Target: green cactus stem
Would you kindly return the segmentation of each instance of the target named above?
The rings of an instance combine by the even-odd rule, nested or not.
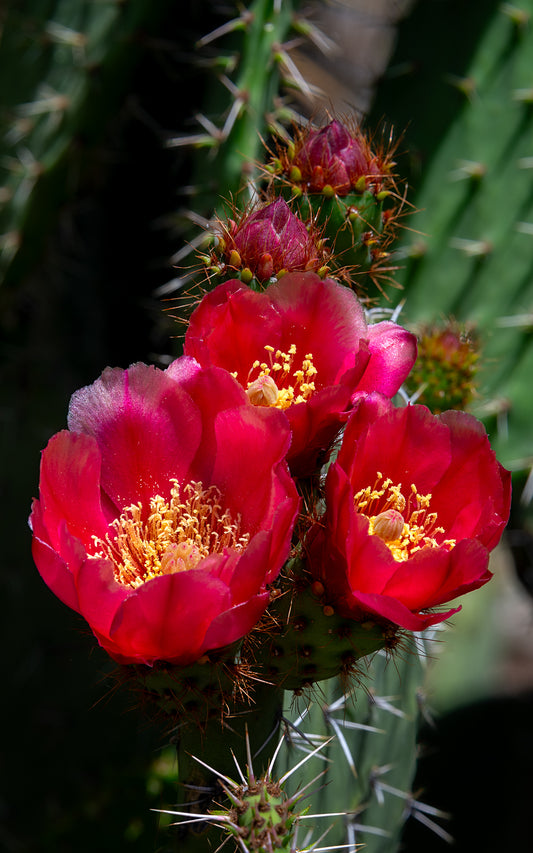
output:
[[[130,71],[142,51],[145,38],[153,30],[171,4],[167,1],[155,4],[139,0],[124,3],[107,0],[95,3],[90,0],[51,0],[37,5],[27,2],[8,5],[1,35],[4,73],[0,77],[0,243],[0,272],[5,286],[14,285],[32,265],[41,252],[59,206],[70,191],[82,166],[82,154],[86,146],[98,139],[117,107]]]
[[[261,137],[273,127],[278,125],[280,111],[286,111],[279,103],[280,88],[284,80],[296,85],[305,85],[305,81],[299,77],[285,45],[290,35],[299,3],[294,0],[280,3],[275,0],[254,0],[234,19],[199,41],[198,47],[207,58],[212,43],[217,40],[218,52],[213,58],[213,69],[218,79],[210,89],[207,102],[196,116],[201,131],[169,140],[169,147],[193,146],[198,154],[193,174],[195,213],[209,217],[221,198],[237,197],[253,176],[255,163],[261,150]],[[250,199],[248,195],[241,204],[244,209]],[[205,157],[205,149],[209,149],[209,156]]]
[[[404,269],[397,275],[406,296],[404,314],[407,324],[431,324],[443,316],[454,316],[459,323],[476,326],[483,358],[479,363],[478,382],[480,397],[473,401],[472,412],[485,420],[495,451],[505,466],[516,471],[529,470],[533,461],[531,376],[533,371],[532,305],[533,227],[533,123],[531,82],[533,73],[533,2],[525,0],[512,4],[484,3],[461,10],[461,26],[457,27],[457,6],[452,2],[418,4],[401,26],[393,66],[408,73],[383,79],[374,114],[387,114],[397,126],[405,128],[404,148],[411,152],[411,186],[417,191],[410,198],[419,213],[412,217],[395,259]],[[435,39],[435,14],[439,20],[440,37]]]
[[[300,560],[292,559],[286,570],[290,579],[287,592],[274,600],[270,607],[271,627],[269,637],[256,657],[266,678],[283,688],[297,690],[340,674],[348,684],[352,674],[358,672],[357,661],[380,649],[393,649],[399,640],[394,626],[381,626],[370,620],[360,623],[340,617],[324,598],[324,588],[320,582],[312,582]]]
[[[395,853],[399,847],[402,828],[409,812],[420,807],[411,791],[416,764],[416,743],[424,675],[424,639],[408,641],[392,656],[383,651],[361,662],[359,676],[350,683],[341,678],[334,678],[320,684],[316,692],[306,693],[286,704],[286,744],[279,756],[275,772],[283,773],[297,762],[299,755],[307,753],[318,745],[327,744],[321,753],[325,774],[321,784],[308,799],[311,812],[324,817],[315,819],[318,833],[329,828],[326,843],[353,845],[364,842],[367,853]]]

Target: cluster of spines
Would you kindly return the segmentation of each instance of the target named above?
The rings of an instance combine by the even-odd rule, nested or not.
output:
[[[287,792],[286,783],[296,770],[323,748],[322,744],[293,768],[281,776],[276,776],[273,770],[276,758],[283,743],[283,739],[279,742],[266,770],[260,775],[255,774],[249,735],[245,730],[246,766],[243,771],[238,760],[233,755],[239,781],[193,755],[192,759],[215,780],[217,794],[212,794],[220,800],[215,807],[199,813],[193,811],[161,810],[163,814],[169,814],[182,818],[177,824],[185,827],[196,824],[199,828],[218,827],[226,836],[225,841],[234,838],[237,850],[247,853],[306,853],[297,847],[297,832],[299,820],[303,818],[307,810],[300,807],[306,791],[323,773],[291,795]],[[316,843],[305,849],[309,852],[318,848]]]
[[[418,402],[428,406],[436,415],[448,409],[466,410],[475,399],[477,391],[476,384],[476,376],[478,368],[479,353],[474,334],[470,330],[463,328],[456,322],[452,320],[447,323],[424,326],[418,333],[418,358],[405,384],[406,390],[412,394],[416,394]]]
[[[429,714],[420,687],[427,662],[428,644],[433,648],[433,634],[439,628],[434,628],[404,646],[404,654],[390,661],[384,651],[375,656],[360,675],[356,696],[353,685],[348,687],[335,678],[322,683],[314,696],[298,701],[285,716],[286,738],[275,768],[280,774],[297,761],[298,754],[311,754],[320,747],[325,747],[316,757],[324,763],[324,783],[311,794],[309,802],[310,809],[328,821],[328,843],[346,845],[346,849],[354,853],[363,840],[369,853],[387,853],[396,849],[405,820],[410,817],[422,823],[435,834],[448,841],[452,840],[446,826],[446,815],[440,810],[419,800],[411,791],[416,758],[416,739],[420,716]]]

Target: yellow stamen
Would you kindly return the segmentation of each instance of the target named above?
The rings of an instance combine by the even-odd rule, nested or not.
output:
[[[281,409],[285,409],[294,404],[304,402],[315,392],[316,388],[313,378],[317,375],[317,370],[313,363],[313,353],[306,354],[300,368],[291,372],[296,351],[296,346],[292,343],[287,353],[268,345],[263,348],[268,352],[270,363],[254,361],[248,377],[247,392],[250,399],[254,405],[265,406],[274,406]],[[259,374],[253,379],[252,374],[259,369]],[[276,382],[272,379],[271,374],[275,374]]]
[[[190,483],[185,486],[183,500],[178,482],[173,479],[169,501],[158,495],[150,499],[149,513],[146,518],[141,502],[125,508],[119,518],[115,519],[110,526],[113,530],[103,540],[93,536],[95,548],[93,558],[106,558],[114,562],[116,580],[134,588],[158,576],[194,569],[205,558],[211,554],[221,554],[226,549],[242,550],[249,542],[249,533],[241,534],[240,528],[241,520],[239,515],[235,520],[228,510],[223,510],[220,504],[221,494],[215,486],[204,489],[201,483]]]
[[[411,483],[410,492],[407,498],[403,494],[401,484],[394,485],[389,478],[385,478],[381,472],[377,472],[377,478],[374,485],[360,490],[354,497],[354,505],[357,512],[369,518],[369,533],[382,539],[390,550],[395,560],[405,561],[417,551],[425,547],[444,547],[450,551],[456,543],[453,539],[437,541],[437,537],[445,532],[443,527],[437,526],[437,513],[429,511],[432,494],[423,495],[419,494],[415,485]]]

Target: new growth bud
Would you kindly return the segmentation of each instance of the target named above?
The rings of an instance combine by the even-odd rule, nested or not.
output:
[[[237,223],[232,220],[219,224],[223,233],[212,258],[213,263],[218,262],[221,253],[226,263],[226,272],[231,271],[232,277],[239,276],[248,283],[254,278],[261,284],[290,271],[314,271],[322,267],[326,258],[324,244],[309,226],[292,212],[285,200],[281,196],[272,202],[244,216]]]
[[[466,409],[476,395],[475,377],[477,370],[479,355],[478,348],[471,331],[461,329],[458,323],[450,319],[445,326],[429,326],[421,330],[418,336],[418,358],[406,383],[407,389],[411,394],[421,392],[416,399],[438,414],[448,409]]]
[[[278,171],[282,172],[291,185],[299,187],[308,193],[320,193],[329,198],[335,195],[343,197],[353,192],[362,193],[371,185],[375,193],[381,190],[384,182],[390,179],[391,168],[393,164],[390,154],[374,152],[368,138],[359,127],[349,127],[336,120],[319,129],[307,128],[297,132],[295,142],[284,150],[280,150],[272,165],[279,164]]]
[[[352,136],[346,128],[339,121],[334,121],[317,131],[311,130],[295,156],[292,171],[298,170],[301,176],[300,181],[306,182],[311,192],[323,192],[327,195],[337,194],[342,196],[347,194],[355,185],[360,178],[371,174],[373,169],[372,156],[363,137]]]

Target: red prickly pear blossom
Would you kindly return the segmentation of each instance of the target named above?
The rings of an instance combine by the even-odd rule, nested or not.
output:
[[[309,230],[304,222],[292,213],[286,201],[281,197],[245,216],[239,223],[230,222],[229,227],[225,227],[221,244],[227,265],[235,270],[240,270],[244,280],[249,281],[253,277],[262,282],[287,271],[302,270],[316,270],[323,264],[324,252],[313,233]]]
[[[461,608],[432,610],[486,583],[492,576],[488,569],[489,553],[498,543],[510,512],[510,475],[496,460],[482,425],[475,418],[463,412],[448,411],[436,417],[426,407],[415,405],[397,409],[386,399],[376,394],[361,400],[348,421],[338,457],[329,469],[326,481],[326,513],[309,533],[308,556],[311,573],[324,586],[324,602],[345,616],[361,621],[375,620],[417,631],[447,618]]]
[[[227,372],[215,368],[203,369],[192,359],[180,358],[164,371],[138,363],[127,370],[107,369],[95,383],[74,393],[69,408],[69,428],[54,436],[42,454],[39,499],[34,501],[30,522],[33,532],[33,556],[44,581],[65,604],[83,615],[101,645],[118,663],[152,664],[158,660],[189,665],[210,650],[232,644],[252,629],[269,603],[267,584],[274,580],[287,557],[299,500],[285,460],[290,437],[286,418],[279,412],[251,407],[243,390]]]
[[[361,304],[353,292],[330,279],[321,280],[314,272],[287,274],[260,293],[254,292],[237,280],[225,282],[206,295],[193,313],[186,333],[184,351],[202,364],[222,367],[234,375],[256,407],[273,407],[283,410],[289,421],[293,436],[288,457],[293,476],[311,475],[330,447],[358,396],[376,390],[388,396],[394,395],[408,374],[416,358],[416,338],[410,333],[390,321],[367,326]]]
[[[365,188],[366,180],[380,185],[383,179],[389,176],[391,163],[373,153],[367,139],[359,129],[352,131],[336,120],[321,129],[302,132],[297,142],[294,157],[289,168],[289,176],[297,183],[304,185],[309,192],[322,192],[326,189],[340,196],[345,196],[351,191]]]

